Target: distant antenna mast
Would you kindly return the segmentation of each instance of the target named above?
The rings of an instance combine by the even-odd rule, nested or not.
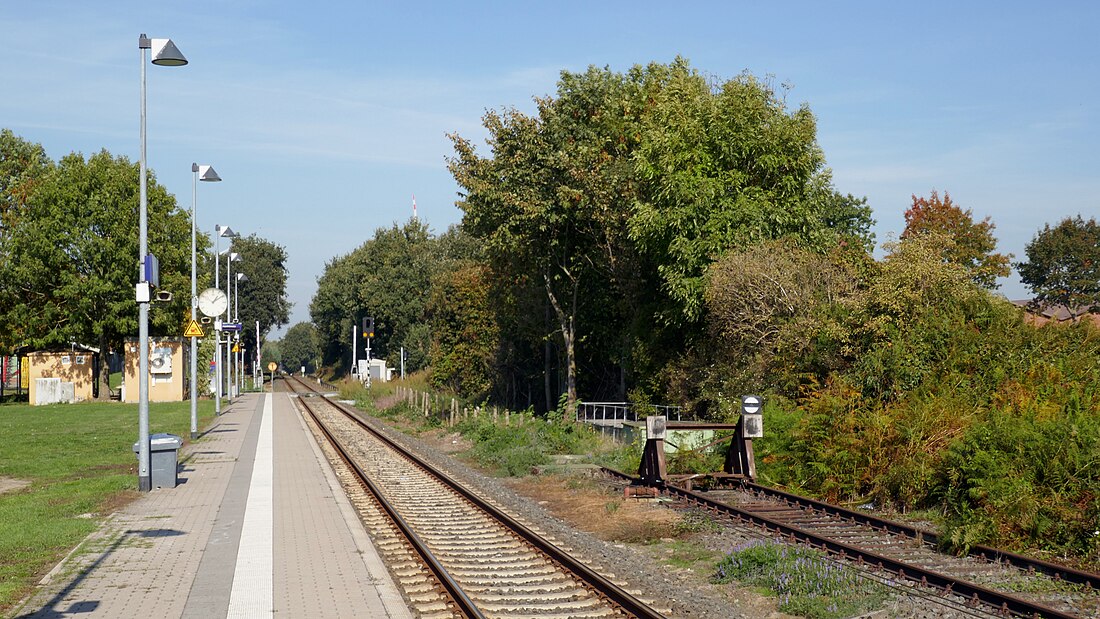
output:
[[[412,197],[412,213],[413,220],[417,220],[418,218],[417,211],[417,207],[416,203],[415,194],[413,194]]]

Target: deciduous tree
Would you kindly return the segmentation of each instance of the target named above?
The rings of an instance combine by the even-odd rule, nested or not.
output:
[[[316,363],[319,357],[319,350],[316,340],[316,331],[313,325],[307,322],[299,322],[289,328],[282,340],[279,347],[281,359],[289,372],[297,372],[301,367],[305,367],[307,372],[313,372],[316,367]]]
[[[905,238],[932,232],[941,233],[952,239],[953,243],[942,248],[944,259],[962,266],[970,272],[975,282],[987,289],[997,288],[996,279],[1010,275],[1010,256],[996,253],[997,240],[993,235],[994,225],[988,216],[980,222],[974,222],[970,208],[965,210],[953,203],[947,191],[942,198],[933,190],[930,198],[912,196],[913,205],[904,213],[906,227],[901,236]]]
[[[255,324],[259,321],[261,342],[271,330],[287,324],[291,305],[287,295],[287,254],[284,248],[254,234],[249,236],[234,239],[232,246],[234,251],[240,254],[242,260],[233,267],[233,275],[240,273],[248,277],[237,284],[236,293],[240,295],[235,304],[239,303],[239,311],[242,324],[242,343],[248,355],[247,363],[251,363],[257,350]]]
[[[1084,312],[1100,312],[1100,226],[1094,217],[1086,221],[1079,215],[1072,218],[1066,218],[1052,228],[1048,223],[1026,246],[1025,250],[1028,260],[1017,264],[1021,279],[1033,291],[1035,304],[1052,304],[1064,306],[1075,318]]]
[[[127,159],[102,151],[86,159],[78,152],[65,157],[43,177],[4,240],[8,259],[0,262],[0,278],[10,286],[10,303],[1,307],[0,347],[28,346],[36,348],[77,342],[96,346],[105,351],[121,349],[124,338],[137,335],[137,308],[133,287],[138,278],[138,166]],[[190,285],[190,225],[188,213],[177,207],[175,199],[152,177],[148,186],[148,250],[159,259],[161,288],[174,293],[174,301],[152,305],[150,331],[154,335],[180,335],[187,310]],[[102,381],[107,382],[107,364],[103,364]]]

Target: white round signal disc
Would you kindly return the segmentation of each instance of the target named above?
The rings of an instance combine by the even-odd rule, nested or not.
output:
[[[741,406],[743,414],[758,414],[762,408],[762,401],[759,396],[749,395],[747,396],[743,396]]]
[[[200,293],[198,297],[198,307],[203,314],[209,317],[215,317],[224,314],[228,306],[228,299],[225,292],[216,288],[207,288]]]

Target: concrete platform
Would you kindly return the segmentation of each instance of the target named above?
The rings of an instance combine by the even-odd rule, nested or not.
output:
[[[50,618],[136,617],[181,618],[242,617],[344,617],[351,616],[411,618],[411,614],[288,394],[245,394],[223,412],[201,436],[181,451],[180,485],[173,489],[156,489],[114,515],[44,579],[42,586],[18,612],[17,617]]]

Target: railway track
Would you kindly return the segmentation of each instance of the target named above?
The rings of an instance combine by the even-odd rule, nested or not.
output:
[[[854,563],[858,568],[886,572],[896,578],[932,588],[969,606],[999,616],[1042,617],[1048,619],[1080,619],[1100,617],[1100,574],[1086,572],[986,547],[974,547],[969,556],[959,557],[938,550],[938,537],[932,532],[743,481],[738,487],[702,493],[666,484],[659,488],[684,505],[691,505],[757,528],[790,541],[808,544]],[[639,479],[611,469],[604,472],[623,483],[642,484]]]
[[[495,507],[491,502],[466,489],[372,428],[355,412],[324,397],[315,397],[314,388],[291,376],[286,383],[299,395],[298,401],[361,517],[416,612],[423,617],[562,617],[638,617],[655,619],[664,615],[567,554],[565,550]]]

